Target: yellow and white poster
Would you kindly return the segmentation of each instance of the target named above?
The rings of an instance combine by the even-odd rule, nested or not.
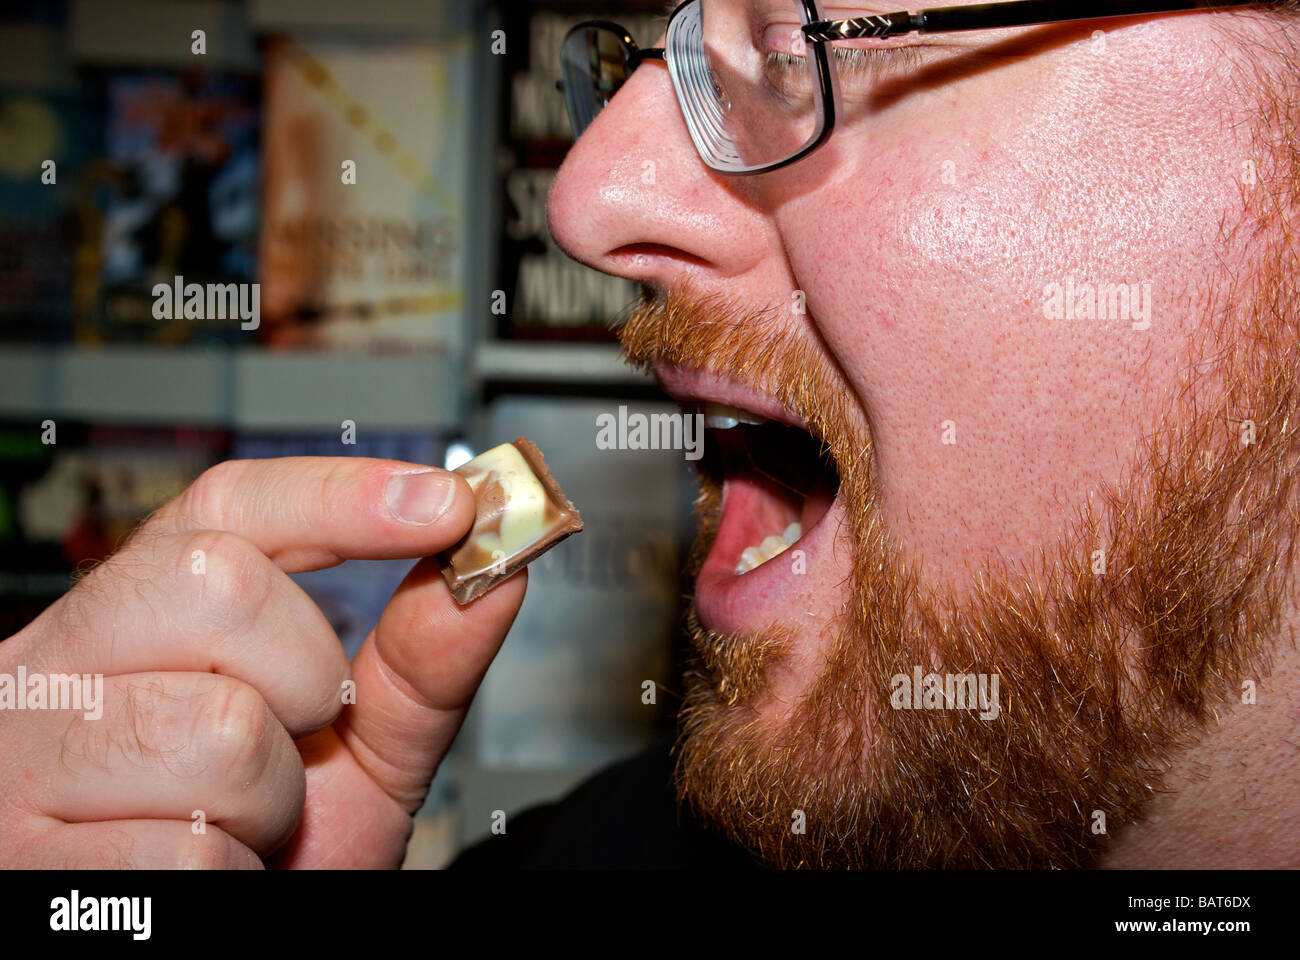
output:
[[[461,341],[465,295],[465,231],[468,178],[471,55],[466,39],[393,45],[335,45],[276,38],[268,51],[265,85],[263,216],[260,252],[263,340],[271,346],[346,350],[456,352]]]

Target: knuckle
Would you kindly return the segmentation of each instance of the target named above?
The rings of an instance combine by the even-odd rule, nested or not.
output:
[[[111,589],[104,579],[105,573],[101,573],[93,579],[82,580],[54,603],[48,611],[47,632],[51,635],[60,638],[70,651],[80,651],[90,650],[97,642],[105,607],[111,604]]]
[[[232,494],[244,486],[251,461],[244,459],[233,459],[219,462],[206,469],[179,495],[163,508],[160,519],[183,517],[189,526],[223,528],[231,525],[230,511],[238,499]]]
[[[357,465],[346,459],[334,458],[322,474],[317,492],[317,502],[323,516],[330,516],[335,514],[355,498],[357,489],[356,476]]]
[[[186,535],[177,562],[176,576],[189,585],[192,592],[191,613],[210,626],[230,631],[246,628],[254,622],[269,602],[276,584],[269,560],[249,541],[238,535],[218,530],[201,530]],[[201,568],[195,566],[198,555],[204,559]]]
[[[269,763],[275,745],[273,719],[268,706],[256,689],[242,682],[233,680],[219,688],[207,720],[209,726],[204,742],[208,763],[217,767],[219,774],[241,784],[251,783],[259,779]]]

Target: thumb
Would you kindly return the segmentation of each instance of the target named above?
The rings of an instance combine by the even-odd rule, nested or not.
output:
[[[458,731],[474,695],[522,605],[527,579],[523,570],[465,607],[455,603],[434,556],[417,563],[401,584],[353,662],[356,702],[345,707],[334,727],[362,769],[393,799],[411,814],[420,808],[432,777]]]

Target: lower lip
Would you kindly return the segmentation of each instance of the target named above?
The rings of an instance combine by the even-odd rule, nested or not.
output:
[[[750,535],[738,519],[757,508],[760,493],[744,485],[726,482],[723,489],[723,511],[717,535],[696,579],[695,607],[700,622],[706,629],[723,634],[758,633],[788,618],[809,577],[829,561],[843,509],[839,492],[824,515],[794,544],[781,554],[743,575],[738,575],[734,570],[741,552],[750,544]],[[803,551],[802,573],[794,572],[795,551]]]

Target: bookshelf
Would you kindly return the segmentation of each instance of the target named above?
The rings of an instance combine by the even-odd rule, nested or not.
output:
[[[452,428],[461,422],[461,365],[446,356],[276,352],[256,348],[123,346],[105,345],[100,347],[7,345],[0,355],[0,417],[17,420],[35,417],[130,423],[187,424],[238,429],[337,430],[342,419],[352,419],[371,428],[390,430]]]
[[[472,54],[467,91],[456,90],[456,101],[472,120],[460,146],[471,157],[464,195],[463,300],[440,316],[431,344],[408,350],[287,349],[237,335],[229,342],[133,342],[126,326],[70,333],[57,342],[0,342],[0,426],[25,445],[47,418],[59,422],[59,442],[49,461],[82,464],[76,429],[65,431],[65,420],[106,436],[157,431],[162,438],[113,451],[112,440],[88,445],[94,476],[118,476],[123,458],[150,456],[191,427],[229,432],[227,452],[337,439],[342,420],[354,420],[365,441],[407,443],[437,463],[453,438],[479,449],[522,432],[539,441],[581,502],[590,530],[535,570],[537,584],[507,654],[440,773],[419,823],[435,832],[434,849],[412,855],[413,865],[430,865],[485,831],[484,809],[517,810],[563,792],[604,763],[634,748],[656,713],[622,697],[647,676],[662,680],[675,623],[674,553],[685,538],[676,521],[689,513],[687,470],[680,459],[594,451],[594,416],[621,403],[664,403],[650,377],[625,365],[604,324],[635,292],[635,285],[592,273],[569,262],[545,235],[545,187],[569,144],[553,84],[553,39],[562,18],[601,14],[600,3],[449,2],[293,0],[72,0],[64,13],[0,34],[0,85],[81,99],[99,108],[93,122],[102,128],[101,81],[117,72],[228,72],[262,78],[268,39],[280,34],[353,52],[448,36],[463,37]],[[32,568],[29,542],[15,540],[12,562],[0,567],[0,595],[33,614],[68,589],[68,574],[52,563]],[[360,561],[319,580],[317,598],[387,602],[391,575]],[[658,585],[608,583],[619,549],[658,559]],[[50,502],[73,495],[37,472],[40,458],[12,459],[15,491],[39,485]],[[507,751],[513,730],[554,732],[549,754],[526,742],[529,764]],[[490,55],[488,41],[496,28],[508,28],[511,57]],[[523,90],[544,109],[534,118],[512,110],[511,98]],[[23,304],[10,328],[27,337],[39,315]],[[510,292],[511,317],[490,313],[489,298],[498,288]],[[527,684],[536,663],[554,672],[552,683],[535,690]],[[71,197],[79,176],[73,163],[60,167],[59,182]],[[207,52],[201,61],[189,51],[194,29],[206,31]],[[593,718],[611,718],[606,731],[585,726]],[[533,690],[527,713],[519,707],[521,689]],[[44,541],[52,558],[62,546],[57,538]],[[267,192],[264,183],[260,211],[265,226]],[[109,311],[82,311],[102,321]],[[351,98],[363,96],[341,79]]]

